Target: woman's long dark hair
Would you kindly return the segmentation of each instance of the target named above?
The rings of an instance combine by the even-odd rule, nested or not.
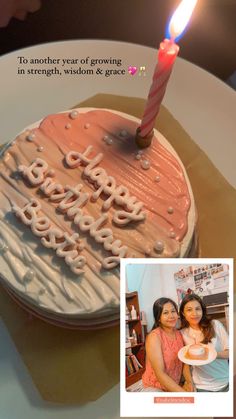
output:
[[[189,327],[189,322],[185,319],[184,314],[184,308],[187,303],[192,301],[196,301],[201,305],[202,311],[202,317],[199,323],[200,328],[204,336],[204,338],[202,342],[203,343],[207,344],[207,343],[211,342],[211,340],[215,335],[214,327],[213,326],[211,321],[208,317],[206,311],[206,307],[202,300],[198,295],[194,294],[190,294],[185,296],[181,303],[179,312],[180,314],[181,325],[180,329],[187,328]]]
[[[160,318],[163,310],[164,305],[167,303],[171,303],[176,311],[177,315],[178,313],[178,308],[176,303],[172,300],[169,298],[163,297],[156,300],[153,305],[153,314],[155,322],[152,328],[152,330],[157,328],[161,326],[160,322]]]

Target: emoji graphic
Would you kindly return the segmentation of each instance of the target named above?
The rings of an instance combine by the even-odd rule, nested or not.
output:
[[[129,74],[133,76],[134,75],[135,75],[137,71],[137,67],[135,66],[129,66],[128,69]]]
[[[140,66],[139,71],[139,76],[146,76],[146,67],[144,66]]]

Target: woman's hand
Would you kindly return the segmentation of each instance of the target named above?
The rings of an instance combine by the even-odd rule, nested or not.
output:
[[[195,385],[194,385],[192,377],[191,370],[190,366],[186,364],[184,364],[183,369],[183,374],[185,381],[183,387],[184,391],[191,392],[197,391],[196,390]]]
[[[20,20],[24,20],[29,12],[32,13],[38,10],[41,6],[41,0],[0,0],[0,28],[2,27],[6,27],[11,19],[13,17],[14,17]]]
[[[186,380],[183,386],[184,391],[189,392],[195,392],[196,390],[195,386],[194,386],[193,382],[187,381]]]
[[[220,359],[229,359],[229,350],[227,349],[228,350],[224,350],[220,352],[217,352],[217,358]]]

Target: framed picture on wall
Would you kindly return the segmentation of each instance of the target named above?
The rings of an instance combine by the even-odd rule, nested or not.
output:
[[[201,266],[197,265],[193,265],[182,267],[178,271],[174,273],[174,276],[178,298],[178,302],[180,303],[187,293],[188,294],[195,293],[202,297],[214,294],[222,293],[227,292],[228,288],[229,274],[229,267],[227,264],[219,263],[215,263],[211,264],[206,264]]]

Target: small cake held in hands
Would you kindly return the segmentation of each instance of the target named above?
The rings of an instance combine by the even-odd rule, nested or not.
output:
[[[185,358],[196,360],[206,360],[208,357],[209,351],[207,347],[205,345],[201,344],[192,344],[194,345],[190,345],[185,355],[187,357]]]

